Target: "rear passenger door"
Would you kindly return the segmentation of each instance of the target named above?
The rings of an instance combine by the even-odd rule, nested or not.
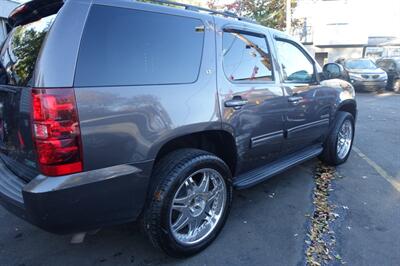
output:
[[[301,150],[313,144],[319,143],[323,141],[323,135],[328,131],[329,123],[331,98],[325,96],[327,90],[319,84],[316,73],[317,73],[316,65],[314,61],[304,49],[294,41],[283,37],[275,37],[275,44],[279,63],[282,82],[282,86],[285,92],[286,105],[285,120],[286,141],[283,147],[283,154],[289,154]]]
[[[240,165],[237,174],[260,166],[276,159],[280,154],[283,141],[283,111],[286,107],[283,91],[275,77],[274,57],[271,53],[268,33],[258,29],[233,27],[229,25],[221,25],[217,33],[218,69],[218,88],[224,129],[230,130],[235,137],[237,146]]]

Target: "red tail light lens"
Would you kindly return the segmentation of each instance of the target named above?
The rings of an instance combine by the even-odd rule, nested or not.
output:
[[[50,176],[57,176],[81,172],[83,168],[82,161],[80,133],[79,122],[74,91],[71,87],[61,89],[32,89],[32,95],[33,117],[33,131],[41,173]]]

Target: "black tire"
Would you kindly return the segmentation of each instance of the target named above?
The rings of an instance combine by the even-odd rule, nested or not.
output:
[[[396,79],[395,81],[394,79],[393,86],[393,91],[396,93],[400,93],[400,79]]]
[[[230,211],[232,200],[231,172],[227,165],[221,159],[210,153],[204,151],[193,149],[182,149],[173,152],[167,155],[156,164],[152,178],[156,181],[149,198],[149,203],[144,213],[144,228],[147,235],[154,246],[160,248],[169,255],[177,258],[188,257],[198,253],[211,244],[219,234],[223,227]],[[187,177],[199,170],[199,169],[210,168],[217,171],[223,178],[226,186],[226,203],[220,219],[211,233],[204,239],[201,242],[190,245],[184,245],[178,242],[173,235],[170,225],[170,210],[175,194]]]
[[[325,142],[323,152],[320,156],[320,160],[327,164],[332,166],[336,166],[345,163],[350,155],[352,146],[353,144],[355,128],[355,121],[353,115],[347,112],[338,111],[334,125],[330,132],[330,133]],[[341,158],[338,156],[337,145],[339,134],[339,132],[342,126],[347,120],[351,122],[352,128],[352,136],[350,149],[345,157]]]

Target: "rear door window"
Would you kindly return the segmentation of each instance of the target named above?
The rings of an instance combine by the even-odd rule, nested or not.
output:
[[[387,70],[388,66],[388,62],[385,60],[380,60],[382,61],[378,61],[377,60],[376,65],[385,70]]]
[[[37,59],[45,38],[57,15],[52,15],[25,25],[21,25],[14,28],[9,35],[0,51],[0,85],[30,86]]]
[[[201,64],[204,36],[204,26],[201,20],[192,18],[137,10],[102,6],[94,6],[86,24],[79,54],[75,82],[75,86],[114,86],[180,84],[193,83],[197,80]]]
[[[223,66],[226,75],[230,81],[252,82],[257,81],[273,81],[273,73],[271,59],[267,43],[265,36],[257,34],[244,33],[239,31],[225,31],[223,37]]]

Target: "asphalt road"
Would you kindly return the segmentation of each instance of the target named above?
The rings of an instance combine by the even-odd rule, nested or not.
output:
[[[0,265],[160,265],[170,264],[179,265],[305,265],[306,235],[310,225],[308,214],[313,213],[312,192],[314,187],[313,174],[318,160],[314,160],[293,169],[251,189],[236,192],[232,212],[224,229],[215,243],[201,254],[186,260],[171,259],[153,248],[138,230],[138,226],[134,224],[105,229],[94,235],[89,235],[84,243],[79,245],[69,245],[70,237],[53,235],[40,230],[13,216],[0,207]],[[400,258],[400,96],[388,93],[379,95],[367,94],[358,95],[359,113],[354,150],[348,162],[336,169],[341,177],[333,181],[333,190],[329,198],[339,216],[331,227],[335,232],[337,243],[334,249],[348,265],[399,265]],[[331,265],[340,265],[340,260],[334,260]]]

